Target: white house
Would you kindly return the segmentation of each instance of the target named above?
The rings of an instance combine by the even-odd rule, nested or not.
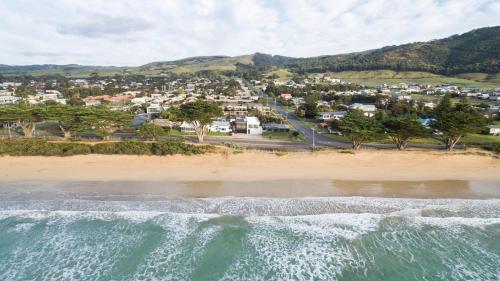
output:
[[[153,104],[149,105],[146,109],[146,113],[149,114],[159,114],[162,110],[162,109],[161,105],[157,104]]]
[[[208,130],[211,132],[219,132],[228,133],[232,131],[230,122],[222,120],[216,120],[212,122]]]
[[[47,90],[43,93],[43,92],[38,95],[42,98],[41,99],[43,102],[52,101],[62,104],[66,104],[66,99],[62,98],[62,93],[56,90]]]
[[[254,135],[261,135],[262,133],[262,127],[261,127],[259,119],[256,117],[251,116],[247,116],[246,118],[247,128],[247,134]]]
[[[131,98],[131,103],[139,105],[141,104],[145,104],[146,102],[146,98],[144,97],[136,97],[132,99]]]
[[[365,104],[355,103],[349,106],[351,107],[348,108],[353,109],[363,111],[364,115],[370,117],[374,116],[377,109],[376,109],[375,105],[371,104]]]
[[[21,99],[21,98],[13,96],[0,96],[0,105],[11,104],[15,103]]]
[[[500,125],[490,125],[489,127],[488,125],[489,131],[489,132],[491,135],[500,136]]]
[[[92,106],[98,106],[102,104],[101,100],[91,99],[89,100],[85,100],[85,106],[89,107]]]
[[[182,122],[182,124],[180,126],[180,130],[183,132],[194,132],[195,130],[194,131],[194,126],[193,126],[190,124],[186,122]]]
[[[318,113],[316,117],[321,120],[323,121],[332,120],[338,120],[344,117],[347,113],[346,111],[337,111],[335,112],[318,112]]]

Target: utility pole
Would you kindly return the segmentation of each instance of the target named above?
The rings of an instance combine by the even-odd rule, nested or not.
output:
[[[312,143],[313,141],[312,146],[313,153],[315,150],[315,130],[316,129],[312,128]]]

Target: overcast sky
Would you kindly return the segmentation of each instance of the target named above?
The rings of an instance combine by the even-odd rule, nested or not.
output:
[[[244,0],[121,0],[0,0],[0,64],[67,64],[71,63],[101,65],[140,65],[154,61],[171,60],[200,55],[239,55],[259,52],[292,56],[314,56],[359,51],[390,45],[440,38],[481,27],[500,25],[500,0],[309,0],[278,0],[274,1]]]

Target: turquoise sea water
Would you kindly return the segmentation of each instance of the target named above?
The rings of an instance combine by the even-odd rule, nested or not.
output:
[[[358,197],[296,198],[211,198],[207,199],[157,198],[125,198],[114,196],[79,199],[57,196],[43,200],[5,197],[0,203],[0,280],[441,280],[500,280],[500,200],[391,199]]]

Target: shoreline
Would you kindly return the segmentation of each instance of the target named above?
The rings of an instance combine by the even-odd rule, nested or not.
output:
[[[150,182],[173,181],[242,181],[240,182],[283,180],[339,180],[362,181],[428,181],[451,180],[478,181],[500,181],[500,159],[489,155],[479,155],[472,153],[454,153],[419,151],[396,152],[392,151],[358,151],[353,154],[335,151],[305,152],[297,152],[277,154],[266,152],[247,152],[235,154],[214,153],[190,156],[179,155],[169,156],[98,155],[83,155],[64,157],[26,156],[4,156],[0,158],[0,186],[5,182],[28,181],[131,181]]]

